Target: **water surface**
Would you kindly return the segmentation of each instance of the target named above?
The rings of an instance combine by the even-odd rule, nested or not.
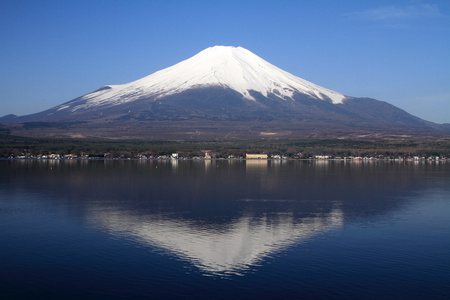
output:
[[[264,161],[64,161],[2,160],[0,164],[0,296],[7,299],[34,298],[89,298],[93,299],[134,298],[283,298],[446,299],[450,296],[450,164],[433,162],[407,162],[282,161],[278,160]]]

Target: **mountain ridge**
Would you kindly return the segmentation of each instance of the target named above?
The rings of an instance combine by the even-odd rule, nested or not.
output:
[[[240,130],[245,127],[250,131],[261,122],[264,127],[273,124],[272,132],[285,131],[299,132],[299,126],[305,126],[300,131],[304,132],[320,130],[338,134],[348,131],[361,132],[386,132],[436,134],[446,134],[449,127],[420,119],[386,102],[368,98],[359,98],[348,96],[312,83],[278,68],[242,47],[214,46],[200,52],[192,57],[171,66],[129,83],[118,85],[106,85],[92,92],[42,112],[25,116],[8,115],[0,118],[0,123],[47,122],[82,122],[85,130],[88,126],[92,126],[92,135],[96,132],[101,136],[99,128],[108,127],[128,127],[130,132],[137,126],[148,128],[149,135],[155,122],[179,122],[167,126],[176,131],[196,123],[198,128],[191,128],[194,132],[205,128],[204,124],[214,122],[229,122],[224,128]],[[222,136],[220,132],[210,132],[210,136]],[[189,125],[179,123],[190,121]],[[78,129],[74,124],[73,131]]]

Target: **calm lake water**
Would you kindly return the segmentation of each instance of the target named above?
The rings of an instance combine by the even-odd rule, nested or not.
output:
[[[0,168],[0,299],[118,299],[122,298],[261,299],[315,298],[322,299],[450,299],[450,163],[428,162],[262,161],[19,161],[1,160]]]

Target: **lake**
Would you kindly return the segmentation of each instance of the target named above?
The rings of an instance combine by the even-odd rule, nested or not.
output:
[[[362,161],[220,160],[197,161],[179,160],[156,161],[149,160],[0,160],[0,299],[184,299],[299,299],[450,299],[450,163],[430,161],[408,162]]]

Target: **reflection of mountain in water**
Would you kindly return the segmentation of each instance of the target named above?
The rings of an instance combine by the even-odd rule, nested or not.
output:
[[[264,216],[257,218],[246,216],[240,218],[227,227],[210,224],[200,225],[191,221],[180,219],[170,219],[157,216],[136,216],[131,213],[112,209],[90,215],[89,220],[97,226],[104,228],[114,235],[135,239],[140,242],[167,250],[182,258],[187,260],[205,272],[220,275],[233,273],[238,274],[242,271],[251,267],[266,257],[272,256],[289,246],[303,241],[323,232],[342,226],[343,222],[343,213],[337,209],[317,217],[304,218],[295,220],[291,213],[280,213],[273,217]]]

